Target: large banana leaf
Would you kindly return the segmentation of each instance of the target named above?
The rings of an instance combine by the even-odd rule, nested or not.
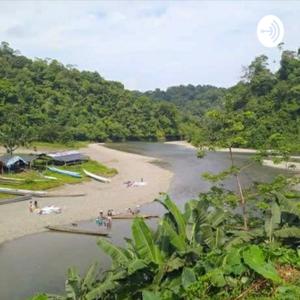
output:
[[[94,263],[88,270],[83,280],[83,286],[87,288],[88,290],[92,289],[94,284],[95,284],[97,278],[98,272],[98,264],[96,263]]]
[[[81,279],[75,268],[69,268],[68,270],[68,274],[67,279],[65,285],[65,289],[67,297],[67,299],[74,300],[76,300],[81,297]]]
[[[279,229],[274,232],[274,235],[278,238],[295,238],[300,239],[300,228],[296,227],[289,227],[285,228]]]
[[[175,247],[177,251],[185,251],[187,246],[185,239],[175,231],[172,225],[168,221],[164,219],[162,224],[166,237],[168,237],[169,240],[171,244]]]
[[[263,276],[264,278],[269,279],[275,282],[276,283],[281,283],[281,280],[282,281],[275,268],[271,262],[266,262],[262,249],[261,249],[256,245],[250,245],[243,253],[243,258],[245,263],[252,269],[256,272]]]
[[[273,193],[276,197],[280,205],[282,211],[285,211],[296,215],[300,217],[300,209],[299,202],[289,199],[282,194],[278,192],[274,191]]]
[[[132,227],[132,233],[135,244],[135,247],[137,251],[140,258],[148,262],[153,262],[157,264],[161,264],[161,257],[160,252],[156,250],[157,245],[155,245],[152,232],[146,224],[144,220],[140,218],[136,218],[133,222]]]
[[[111,257],[114,263],[118,265],[126,265],[128,262],[128,258],[123,249],[111,243],[105,239],[103,238],[104,239],[99,239],[97,242],[98,246],[107,254]]]
[[[219,226],[226,220],[227,216],[223,209],[217,208],[216,210],[209,213],[207,218],[209,223],[210,223],[213,228],[217,228]]]
[[[271,206],[271,207],[270,211],[267,211],[265,218],[265,230],[267,237],[268,235],[269,240],[272,240],[274,230],[278,228],[281,222],[281,211],[279,205],[274,201]]]
[[[185,228],[186,224],[185,219],[183,215],[178,208],[174,202],[166,195],[163,200],[157,199],[155,200],[164,206],[168,212],[172,215],[174,222],[179,234],[183,237],[185,237]]]

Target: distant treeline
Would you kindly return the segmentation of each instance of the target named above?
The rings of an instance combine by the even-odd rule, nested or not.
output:
[[[121,83],[106,80],[96,72],[81,71],[69,65],[65,66],[56,60],[46,59],[29,59],[9,47],[8,43],[2,42],[0,48],[0,132],[17,136],[16,131],[22,132],[32,139],[48,142],[78,140],[104,141],[177,139],[184,138],[195,141],[201,134],[201,129],[207,125],[207,113],[212,110],[228,114],[245,114],[249,116],[241,123],[248,128],[244,132],[247,147],[259,147],[273,135],[281,136],[300,144],[300,58],[299,53],[291,51],[283,51],[279,70],[274,73],[269,70],[267,56],[257,57],[245,71],[242,80],[231,88],[227,89],[206,85],[183,85],[171,87],[165,91],[158,89],[152,91],[142,92],[126,90]],[[9,133],[12,127],[15,133]]]

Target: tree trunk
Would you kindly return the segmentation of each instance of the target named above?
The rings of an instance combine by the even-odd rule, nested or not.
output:
[[[246,201],[244,196],[243,191],[238,173],[235,173],[235,175],[238,191],[240,199],[240,205],[242,212],[244,226],[244,230],[248,230],[248,219],[246,207]],[[231,162],[232,168],[234,165],[234,163],[232,149],[233,148],[229,147],[229,150]]]

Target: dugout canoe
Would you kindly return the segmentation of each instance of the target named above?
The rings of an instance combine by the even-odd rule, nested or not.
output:
[[[50,225],[45,227],[48,228],[46,229],[53,231],[61,232],[65,233],[80,234],[98,236],[106,236],[106,238],[109,234],[106,232],[102,232],[97,230],[93,230],[85,229],[77,227],[73,227],[62,225]]]
[[[87,171],[88,170],[83,169],[83,171],[87,176],[92,178],[98,181],[105,183],[110,183],[111,181],[110,179],[97,175]]]
[[[159,216],[157,215],[140,214],[116,214],[118,215],[114,215],[113,214],[112,219],[133,219],[137,217],[145,219],[159,218]]]
[[[52,167],[48,167],[48,171],[49,169],[50,171],[65,175],[73,177],[80,178],[82,177],[80,173],[66,170],[63,170],[58,168]]]

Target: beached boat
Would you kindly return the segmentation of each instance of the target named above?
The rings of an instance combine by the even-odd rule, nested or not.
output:
[[[137,217],[145,219],[158,218],[160,217],[157,215],[140,214],[116,214],[118,215],[114,215],[113,214],[112,219],[133,219]]]
[[[0,180],[3,181],[10,181],[19,182],[23,182],[26,180],[24,179],[18,178],[8,177],[0,176]]]
[[[47,195],[47,192],[43,191],[37,191],[29,190],[17,189],[5,188],[1,187],[0,189],[0,193],[10,194],[15,195],[25,195],[40,196],[42,197]]]
[[[9,183],[21,184],[23,183],[27,180],[29,180],[33,182],[45,182],[49,181],[50,178],[47,179],[46,177],[43,179],[36,179],[22,178],[18,178],[8,177],[0,176],[0,182]]]
[[[48,229],[54,231],[67,233],[80,234],[90,235],[99,236],[106,236],[110,235],[106,232],[102,232],[97,230],[92,230],[75,227],[65,226],[66,225],[58,226],[50,225],[45,227]]]
[[[88,176],[98,181],[100,181],[106,183],[110,183],[111,181],[110,179],[97,175],[87,171],[84,169],[83,168],[83,172]]]
[[[42,175],[43,178],[53,180],[58,180],[58,178],[51,176]]]
[[[77,172],[70,171],[64,170],[58,168],[52,167],[48,167],[48,171],[49,169],[50,171],[65,175],[73,177],[80,178],[82,177],[81,174],[80,174]]]

